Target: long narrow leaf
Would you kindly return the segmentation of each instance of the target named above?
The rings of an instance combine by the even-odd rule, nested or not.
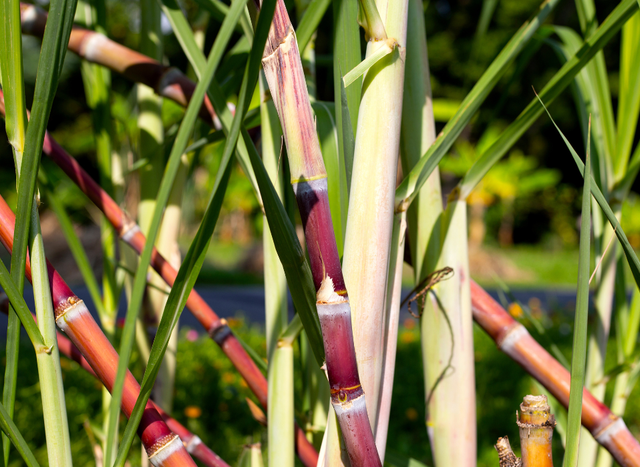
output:
[[[22,435],[14,423],[2,404],[0,404],[0,426],[2,430],[8,437],[21,455],[23,459],[28,467],[39,467],[38,463]]]
[[[637,9],[637,4],[632,0],[623,0],[596,31],[572,58],[565,63],[544,88],[540,93],[540,98],[547,103],[552,102],[572,81],[597,52],[603,48],[633,14]],[[543,112],[535,97],[517,118],[501,135],[496,142],[477,159],[460,183],[460,198],[465,199],[493,165],[502,157]]]
[[[522,26],[488,68],[464,100],[456,114],[447,124],[438,138],[405,178],[396,191],[396,205],[403,204],[406,208],[415,197],[432,172],[444,156],[490,92],[511,63],[558,3],[558,0],[548,0],[543,2],[536,16]]]
[[[299,50],[303,51],[310,40],[315,30],[316,30],[330,3],[330,0],[312,0],[307,7],[303,16],[296,30],[296,36]]]
[[[568,418],[567,441],[563,466],[568,467],[576,467],[578,462],[578,449],[580,438],[583,388],[585,376],[587,345],[587,333],[589,298],[589,282],[591,217],[590,213],[591,199],[591,163],[589,155],[589,144],[587,144],[587,155],[585,161],[585,166],[581,221],[578,273],[578,283],[576,303],[571,370],[571,380],[570,397],[568,409]]]
[[[261,64],[261,59],[275,7],[275,0],[270,0],[263,3],[260,17],[257,26],[249,61],[246,70],[231,130],[226,140],[221,164],[215,182],[211,198],[202,222],[185,258],[169,295],[153,344],[141,386],[140,394],[126,428],[115,465],[117,467],[123,467],[137,428],[154,384],[172,332],[184,307],[202,266],[222,204],[231,170],[231,160],[241,128],[244,117],[247,111],[256,85]],[[197,102],[204,98],[204,91],[213,75],[215,67],[210,64],[215,63],[217,38],[203,78],[195,90],[203,95]],[[223,25],[231,31],[244,7],[245,1],[235,0]],[[182,128],[187,120],[186,116],[176,139],[177,145]],[[194,111],[191,126],[197,116]],[[148,238],[145,248],[152,244]],[[186,140],[180,150],[180,154],[186,145]],[[220,32],[218,38],[225,36]],[[197,112],[197,105],[192,106]]]
[[[180,160],[189,139],[207,88],[221,59],[234,27],[243,11],[244,2],[236,2],[232,7],[213,45],[204,71],[194,93],[178,131],[160,187],[152,220],[150,224],[148,237],[141,255],[139,265],[134,280],[133,292],[128,312],[126,318],[119,353],[120,357],[117,374],[112,393],[108,437],[108,445],[114,444],[123,385],[133,345],[136,319],[139,313],[146,284],[146,277],[153,249],[164,209],[168,201],[175,177],[181,163]],[[131,434],[131,440],[124,440],[119,450],[116,465],[123,465],[133,438]],[[129,445],[125,448],[124,441]]]
[[[622,247],[626,257],[636,284],[640,290],[640,262],[620,224],[614,213],[604,197],[600,189],[592,178],[590,185],[593,196],[600,206],[603,212],[613,228],[616,235]],[[578,155],[552,118],[551,115],[539,96],[538,98],[540,103],[549,116],[552,122],[559,132],[565,143],[569,149],[578,168],[583,176],[585,168],[584,164]]]
[[[22,296],[6,267],[0,259],[0,283],[11,303],[16,313],[23,325],[34,347],[40,346],[44,346],[44,340]]]
[[[5,96],[6,117],[5,126],[8,139],[13,151],[15,164],[18,177],[24,149],[27,121],[24,86],[22,63],[22,48],[19,1],[15,0],[1,0],[0,5],[3,19],[0,24],[0,78]],[[6,359],[2,399],[9,416],[13,418],[17,383],[20,331],[20,321],[13,308],[9,306],[6,346]],[[10,442],[9,438],[3,434],[2,441],[4,465],[8,465]],[[22,292],[24,281],[20,268],[16,268],[12,276],[16,282],[18,289]]]

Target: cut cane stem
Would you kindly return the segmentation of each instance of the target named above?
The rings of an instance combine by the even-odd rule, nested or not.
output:
[[[545,395],[535,396],[529,395],[524,397],[523,401],[520,407],[520,412],[517,423],[519,428],[521,451],[523,465],[530,467],[553,467],[552,448],[552,438],[553,432],[556,422],[554,416],[550,414],[550,409]]]
[[[330,386],[332,403],[341,428],[352,466],[381,466],[367,414],[364,392],[360,384],[351,324],[351,310],[343,277],[331,219],[325,170],[294,31],[283,2],[278,0],[271,29],[263,57],[263,66],[271,94],[279,116],[288,153],[292,182],[303,224],[317,300],[317,309],[323,335],[327,372]]]
[[[474,320],[496,343],[499,348],[519,364],[551,393],[564,407],[568,407],[570,388],[570,372],[550,355],[528,332],[525,327],[512,318],[489,294],[473,281],[471,281],[472,307]],[[602,446],[606,448],[622,467],[640,467],[640,445],[628,429],[623,420],[615,415],[603,404],[596,399],[588,390],[584,388],[582,407],[582,424]]]

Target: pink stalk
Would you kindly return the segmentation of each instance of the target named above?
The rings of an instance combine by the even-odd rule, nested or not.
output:
[[[42,152],[52,159],[102,212],[115,229],[119,237],[140,255],[147,240],[139,227],[120,207],[62,147],[46,132]],[[221,319],[194,289],[188,297],[186,306],[231,361],[263,407],[267,408],[267,380],[231,331],[225,319]],[[306,467],[316,467],[318,455],[315,449],[307,439],[304,432],[295,424],[296,452]],[[177,271],[154,247],[150,264],[156,270],[169,286],[173,285],[177,276]],[[0,91],[0,113],[4,114],[4,103],[2,91]]]
[[[185,107],[189,102],[195,89],[195,83],[188,78],[176,68],[163,65],[155,60],[112,41],[102,34],[82,28],[74,26],[71,33],[68,49],[87,61],[100,64],[123,75],[132,81],[142,83],[153,89],[158,95],[168,98]],[[42,38],[48,14],[40,8],[33,5],[20,3],[22,33]],[[220,127],[212,105],[206,96],[200,112],[200,117],[211,126]]]
[[[203,443],[198,436],[193,434],[185,427],[155,404],[152,402],[154,406],[169,428],[172,431],[178,435],[189,453],[193,455],[208,467],[230,467],[222,459]],[[93,376],[99,378],[89,363],[75,345],[61,333],[57,331],[57,343],[60,353],[79,364],[82,368]],[[0,311],[7,314],[9,301],[5,294],[0,294]],[[33,314],[34,320],[37,318]]]
[[[55,316],[57,325],[71,340],[84,356],[95,373],[109,391],[113,388],[118,362],[117,353],[82,301],[74,294],[52,266],[48,262],[47,266]],[[177,435],[170,430],[151,402],[149,402],[137,430],[150,461],[155,467],[196,466]],[[15,216],[2,197],[0,197],[0,240],[8,251],[12,252],[15,221]],[[128,372],[125,381],[122,399],[122,407],[125,415],[130,416],[140,391],[140,387],[132,374]],[[30,264],[28,260],[24,275],[31,281]]]
[[[367,412],[364,392],[360,383],[351,322],[351,311],[335,239],[328,198],[327,177],[317,135],[295,34],[283,1],[278,0],[268,40],[263,56],[263,67],[272,97],[280,119],[289,158],[292,182],[302,220],[314,283],[317,295],[317,309],[323,335],[327,373],[331,391],[331,401],[338,419],[352,466],[381,466]]]
[[[519,364],[551,393],[559,402],[568,408],[570,387],[570,373],[541,346],[528,332],[525,327],[514,319],[485,291],[475,282],[471,280],[472,306],[474,319],[489,335],[496,343],[499,348]],[[619,464],[624,467],[640,467],[640,445],[630,432],[621,418],[613,414],[605,405],[600,402],[585,388],[583,393],[582,414],[582,423],[599,443],[608,450]]]

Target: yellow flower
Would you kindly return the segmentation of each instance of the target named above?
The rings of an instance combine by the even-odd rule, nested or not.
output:
[[[202,412],[201,408],[200,408],[196,406],[189,406],[184,409],[184,414],[189,418],[198,418],[201,416]]]
[[[519,318],[523,315],[523,311],[521,307],[518,303],[511,303],[509,306],[508,310],[511,315],[515,318]]]

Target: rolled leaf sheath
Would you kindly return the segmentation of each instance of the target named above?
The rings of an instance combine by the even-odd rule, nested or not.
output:
[[[195,83],[177,69],[163,65],[155,60],[112,41],[102,34],[78,27],[73,27],[69,41],[68,49],[87,61],[100,64],[123,75],[132,81],[142,83],[152,88],[158,95],[168,98],[185,107],[188,105],[195,89]],[[43,36],[48,14],[40,8],[33,5],[20,3],[22,33],[39,37]],[[210,125],[220,129],[220,123],[207,96],[200,111],[200,117]]]
[[[140,255],[147,240],[139,227],[120,207],[62,147],[46,132],[43,147],[43,153],[50,157],[103,213],[116,230],[120,238]],[[228,357],[263,406],[267,408],[267,382],[264,376],[231,331],[226,321],[220,318],[194,288],[188,297],[186,306]],[[296,425],[296,452],[306,467],[316,467],[318,454],[307,439],[303,431]],[[168,285],[173,286],[178,273],[169,262],[154,247],[151,259],[151,266],[158,272]],[[0,112],[4,114],[4,103],[2,91],[0,91]]]
[[[56,323],[86,358],[94,372],[109,391],[113,388],[118,362],[117,353],[89,312],[83,302],[71,290],[51,265],[47,263],[48,272]],[[166,467],[195,465],[178,436],[170,430],[150,401],[137,430],[152,464],[157,467]],[[0,240],[8,251],[12,252],[15,221],[15,216],[2,197],[0,197]],[[125,380],[122,402],[122,408],[126,415],[130,416],[140,391],[140,387],[130,371]],[[31,280],[30,262],[25,268],[25,275]]]
[[[475,282],[471,281],[472,308],[474,320],[495,341],[497,346],[519,364],[551,393],[559,402],[568,407],[570,388],[570,373],[541,346],[528,332],[525,327],[512,318],[494,299]],[[640,467],[640,445],[630,432],[621,418],[615,415],[603,404],[596,399],[586,388],[583,393],[582,414],[582,423],[600,444],[608,450],[619,464],[624,467]]]

